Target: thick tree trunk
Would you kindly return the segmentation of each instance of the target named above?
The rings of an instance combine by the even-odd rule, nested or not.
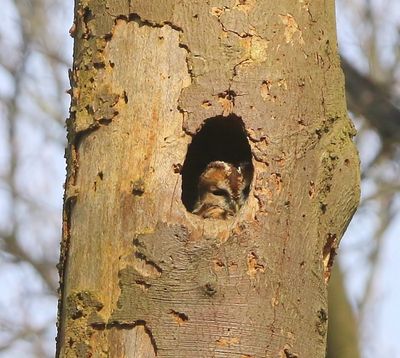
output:
[[[352,140],[354,130],[347,117],[342,76],[337,55],[333,2],[229,0],[179,2],[175,1],[77,0],[74,32],[75,40],[71,116],[68,122],[69,146],[67,153],[68,171],[65,196],[64,227],[60,267],[61,285],[58,356],[165,357],[325,357],[327,318],[326,285],[335,250],[358,202],[359,162]],[[225,219],[205,219],[190,212],[195,205],[198,176],[210,160],[221,160],[235,164],[251,160],[254,167],[254,177],[249,197],[238,213]]]

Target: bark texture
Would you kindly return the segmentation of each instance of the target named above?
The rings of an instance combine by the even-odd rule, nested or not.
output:
[[[71,115],[68,121],[69,145],[67,152],[68,170],[65,195],[64,226],[60,267],[61,285],[58,356],[131,357],[325,357],[327,317],[326,283],[337,245],[358,203],[359,191],[359,161],[352,139],[355,130],[346,116],[343,78],[337,53],[333,2],[283,1],[278,2],[247,0],[180,1],[77,0],[75,22],[72,30],[75,37]],[[243,122],[252,155],[255,175],[248,202],[235,217],[225,220],[203,219],[190,213],[182,202],[182,169],[189,144],[206,120],[214,118]]]

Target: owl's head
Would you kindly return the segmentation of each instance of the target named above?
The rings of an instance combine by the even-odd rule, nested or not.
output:
[[[214,161],[209,163],[199,178],[198,189],[198,199],[194,208],[193,213],[206,218],[214,218],[225,219],[229,216],[234,215],[243,205],[249,194],[252,177],[252,169],[250,163],[244,163],[236,167],[232,164],[221,161]]]

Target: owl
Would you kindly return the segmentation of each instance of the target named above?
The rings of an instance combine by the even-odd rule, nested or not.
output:
[[[222,161],[214,161],[209,163],[199,178],[198,187],[198,198],[194,207],[193,213],[205,218],[225,219],[237,213],[244,203],[249,194],[253,171],[252,163],[243,163],[236,167],[232,164]]]

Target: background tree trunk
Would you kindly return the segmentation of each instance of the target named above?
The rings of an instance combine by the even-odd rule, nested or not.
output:
[[[358,203],[359,162],[352,140],[354,130],[347,117],[342,76],[337,55],[333,1],[308,3],[287,1],[275,2],[247,0],[195,1],[122,1],[76,0],[74,65],[71,75],[72,99],[67,156],[68,168],[65,197],[64,228],[60,267],[62,295],[60,306],[58,356],[167,357],[325,357],[327,315],[326,284],[336,247]],[[248,202],[235,217],[225,220],[203,219],[188,212],[193,202],[198,163],[216,155],[220,159],[234,162],[247,157],[246,146],[236,144],[242,124],[252,155],[255,175]],[[186,158],[188,145],[206,121],[222,123],[219,150],[208,152],[204,146]],[[227,139],[230,130],[237,134]]]
[[[358,337],[357,326],[353,311],[346,295],[344,284],[343,276],[340,270],[339,265],[335,265],[332,274],[329,284],[328,294],[329,298],[329,317],[328,340],[327,358],[359,358],[360,356],[358,344]]]

